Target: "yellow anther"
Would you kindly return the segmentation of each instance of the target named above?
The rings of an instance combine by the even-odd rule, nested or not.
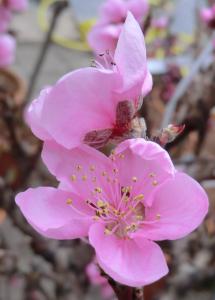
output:
[[[158,213],[156,216],[156,220],[157,218],[159,220],[161,217],[160,213],[159,215]]]
[[[82,166],[81,165],[77,165],[76,168],[77,171],[81,171],[82,170]]]
[[[95,176],[92,178],[92,182],[95,183],[97,179]]]
[[[133,176],[132,179],[133,182],[137,182],[137,177]]]
[[[95,166],[94,165],[90,165],[90,169],[89,167],[90,171],[95,171]]]
[[[157,186],[158,184],[158,183],[155,179],[152,183],[153,186]]]
[[[66,204],[71,205],[73,201],[72,200],[71,198],[68,198],[66,202]]]
[[[93,216],[93,220],[96,221],[98,221],[100,219],[99,216],[95,216],[97,215]]]
[[[99,187],[95,187],[94,191],[98,193],[102,193],[102,189]]]
[[[105,228],[104,233],[104,234],[109,235],[111,234],[111,231],[109,229]]]
[[[107,206],[106,205],[106,203],[102,200],[98,200],[97,202],[97,206],[100,208]]]
[[[149,176],[149,177],[154,178],[155,176],[155,174],[154,173],[150,173]]]
[[[132,223],[130,226],[130,229],[133,231],[137,230],[137,224],[136,223]]]
[[[136,215],[136,220],[140,220],[139,221],[143,220],[143,216],[139,215]]]
[[[124,159],[125,157],[125,155],[123,154],[119,154],[119,158]]]
[[[76,181],[76,175],[72,175],[71,177],[71,181],[74,181],[72,182]]]
[[[134,197],[135,202],[136,201],[145,199],[144,198],[144,195],[142,194],[140,194]]]
[[[82,178],[83,181],[86,181],[87,180],[87,176],[85,175],[83,175]]]
[[[106,176],[107,174],[106,170],[105,172],[104,170],[102,173],[102,176]]]
[[[122,192],[125,193],[131,192],[132,188],[131,186],[127,186],[122,188]]]
[[[115,155],[116,154],[115,150],[112,150],[111,153],[111,155]]]
[[[116,168],[114,168],[113,171],[115,174],[119,172],[120,171]]]
[[[120,212],[119,211],[115,209],[114,211],[113,211],[116,216],[120,216]]]

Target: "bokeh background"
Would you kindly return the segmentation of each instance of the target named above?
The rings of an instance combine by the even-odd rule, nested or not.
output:
[[[50,176],[40,160],[41,145],[24,125],[23,117],[25,103],[35,98],[43,87],[54,84],[62,75],[75,69],[92,65],[93,54],[87,47],[83,40],[88,28],[98,16],[98,8],[103,0],[70,0],[67,6],[58,17],[52,35],[54,41],[47,36],[53,13],[53,7],[50,1],[29,0],[29,7],[27,11],[13,16],[13,20],[10,27],[17,39],[16,61],[10,68],[9,81],[5,82],[0,72],[0,224],[0,300],[84,300],[115,299],[110,290],[104,292],[106,283],[93,282],[86,270],[94,255],[92,250],[84,241],[56,241],[46,239],[40,236],[27,224],[14,204],[14,195],[29,186],[56,185],[55,179]],[[178,124],[186,124],[185,130],[176,140],[167,147],[177,167],[185,171],[198,180],[207,191],[210,198],[210,212],[203,225],[195,232],[182,240],[162,243],[170,269],[170,274],[159,282],[145,288],[145,300],[176,300],[180,299],[191,300],[215,300],[215,79],[215,68],[213,46],[210,51],[205,52],[200,68],[193,73],[191,83],[185,87],[179,98],[178,105],[169,119]],[[164,1],[152,1],[152,15],[155,19],[161,16],[168,16],[171,20],[163,32],[146,32],[150,68],[153,73],[154,85],[152,92],[144,103],[141,113],[146,120],[149,138],[154,138],[159,135],[167,110],[180,82],[185,80],[200,54],[204,51],[213,35],[213,28],[209,28],[200,20],[199,13],[202,7],[214,4],[214,1],[198,0],[168,0]],[[18,96],[4,90],[6,83],[9,89],[14,76],[19,84]]]

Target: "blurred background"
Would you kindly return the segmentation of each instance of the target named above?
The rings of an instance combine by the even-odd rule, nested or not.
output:
[[[59,1],[47,0],[41,1],[29,0],[28,8],[18,13],[14,11],[8,30],[16,40],[16,53],[14,61],[8,67],[0,66],[0,300],[78,300],[115,299],[113,293],[106,280],[101,280],[98,268],[92,263],[94,254],[91,248],[82,241],[56,241],[46,239],[40,236],[27,224],[14,203],[14,198],[17,192],[31,186],[57,185],[40,160],[41,143],[30,132],[23,120],[24,110],[28,102],[37,97],[42,88],[53,84],[66,73],[78,68],[90,66],[94,55],[87,42],[87,33],[99,17],[99,8],[105,0],[79,0]],[[214,56],[215,34],[215,17],[210,19],[202,17],[202,10],[207,7],[213,7],[215,1],[197,0],[149,0],[150,10],[144,21],[144,30],[150,69],[153,75],[154,87],[144,103],[140,113],[146,120],[148,137],[154,140],[161,138],[163,128],[172,123],[186,126],[184,130],[173,142],[165,146],[178,168],[188,173],[200,182],[210,197],[210,211],[203,225],[196,231],[187,237],[179,241],[161,243],[170,268],[170,273],[167,277],[152,285],[145,288],[145,300],[211,300],[215,299],[215,65]]]

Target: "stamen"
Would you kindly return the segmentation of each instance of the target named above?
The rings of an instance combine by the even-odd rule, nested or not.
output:
[[[77,177],[76,179],[76,175],[72,175],[71,177],[71,181],[74,181],[72,182],[76,181]]]
[[[155,174],[153,172],[149,174],[149,177],[154,178],[155,176]]]
[[[107,174],[106,170],[105,172],[104,170],[102,173],[102,176],[106,176]]]
[[[136,220],[141,221],[143,220],[143,216],[139,215],[136,215]]]
[[[73,202],[71,198],[68,198],[66,202],[66,204],[71,205]]]
[[[87,176],[85,175],[83,175],[82,178],[83,181],[86,181],[87,180]]]
[[[102,191],[101,187],[95,187],[94,191],[98,193],[102,193]]]
[[[109,203],[106,202],[100,199],[97,201],[97,206],[100,208],[105,208],[109,206]]]
[[[136,196],[132,199],[136,201],[143,200],[144,199],[144,195],[142,194],[140,194]]]
[[[119,154],[119,158],[124,159],[125,157],[125,155],[123,154]]]
[[[105,228],[104,233],[105,235],[109,235],[113,233],[109,230],[110,229]]]

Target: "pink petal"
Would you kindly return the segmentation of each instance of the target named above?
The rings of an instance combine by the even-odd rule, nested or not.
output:
[[[111,24],[109,25],[100,25],[94,26],[88,35],[88,43],[95,53],[99,54],[103,53],[107,50],[108,50],[112,53],[114,53],[117,43],[122,27],[122,24],[117,25],[113,25]]]
[[[51,137],[44,127],[43,127],[41,119],[42,109],[43,111],[44,102],[48,94],[51,90],[51,87],[49,87],[42,90],[38,98],[32,101],[32,102],[28,107],[25,113],[25,118],[27,123],[30,127],[32,131],[36,136],[42,140],[47,140],[51,139]]]
[[[0,5],[0,33],[2,33],[6,32],[7,29],[10,21],[11,19],[11,12],[6,8]]]
[[[176,239],[181,238],[188,234],[198,227],[208,212],[208,199],[206,194],[202,187],[194,180],[186,174],[177,172],[173,179],[168,180],[157,189],[153,201],[152,206],[146,210],[146,221],[152,221],[156,219],[156,215],[159,214],[161,218],[155,223],[150,225],[144,224],[143,232],[143,236],[153,240]]]
[[[106,177],[101,175],[104,171],[108,173],[112,172],[112,167],[111,162],[105,155],[91,147],[84,145],[78,147],[71,150],[66,149],[55,143],[51,142],[46,142],[43,149],[42,153],[42,157],[44,162],[50,171],[58,180],[64,184],[64,189],[68,188],[81,195],[85,200],[90,199],[92,200],[92,193],[96,187],[101,187],[104,194],[100,195],[108,199],[106,200],[111,200],[111,188],[107,181]],[[76,168],[79,166],[79,169]]]
[[[203,21],[206,22],[210,22],[214,17],[214,15],[212,9],[208,8],[203,8],[200,12],[200,16]]]
[[[57,239],[72,239],[87,236],[89,227],[92,223],[91,217],[88,213],[88,209],[81,198],[75,194],[48,187],[40,187],[42,188],[28,189],[27,191],[20,193],[16,196],[16,202],[25,217],[35,230],[36,230],[41,234],[47,237]],[[73,209],[71,205],[66,204],[66,200],[72,198],[74,202],[74,206],[78,208],[78,211]]]
[[[123,142],[115,148],[115,162],[116,166],[119,171],[119,180],[122,186],[133,186],[132,193],[133,195],[144,194],[144,201],[145,205],[150,205],[153,193],[158,189],[159,185],[166,181],[174,176],[175,170],[170,158],[167,152],[157,144],[152,142],[147,141],[143,139],[131,139]],[[133,180],[136,179],[136,182]]]
[[[126,8],[125,1],[121,0],[107,0],[101,7],[100,15],[100,19],[99,24],[122,23],[125,20],[127,11]]]
[[[121,75],[123,79],[123,85],[118,92],[122,94],[122,93],[129,94],[130,98],[140,97],[141,92],[142,85],[148,91],[152,89],[151,81],[146,77],[150,76],[147,65],[145,44],[143,34],[140,27],[137,22],[134,18],[131,13],[128,13],[126,21],[120,35],[116,50],[114,59],[117,66],[118,70]],[[143,84],[146,79],[147,85]]]
[[[95,224],[90,228],[89,235],[89,239],[91,244],[95,249],[99,264],[103,270],[115,280],[125,285],[137,287],[149,284],[159,279],[168,273],[168,268],[163,254],[159,246],[152,242],[142,238],[132,239],[120,239],[114,235],[104,235],[104,227],[100,224]]]
[[[130,11],[138,22],[143,22],[144,17],[145,17],[149,10],[149,5],[147,0],[130,0],[126,2],[125,2],[127,6],[127,10]]]
[[[0,35],[0,67],[6,67],[13,63],[15,56],[16,43],[14,38],[11,35],[7,34],[4,34]]]
[[[67,148],[71,148],[79,145],[83,140],[85,136],[89,131],[109,128],[112,128],[115,121],[115,117],[117,102],[114,98],[112,92],[115,87],[119,84],[119,78],[116,73],[106,70],[102,70],[94,68],[84,68],[65,75],[49,92],[44,99],[43,107],[40,120],[43,127],[53,139]]]

